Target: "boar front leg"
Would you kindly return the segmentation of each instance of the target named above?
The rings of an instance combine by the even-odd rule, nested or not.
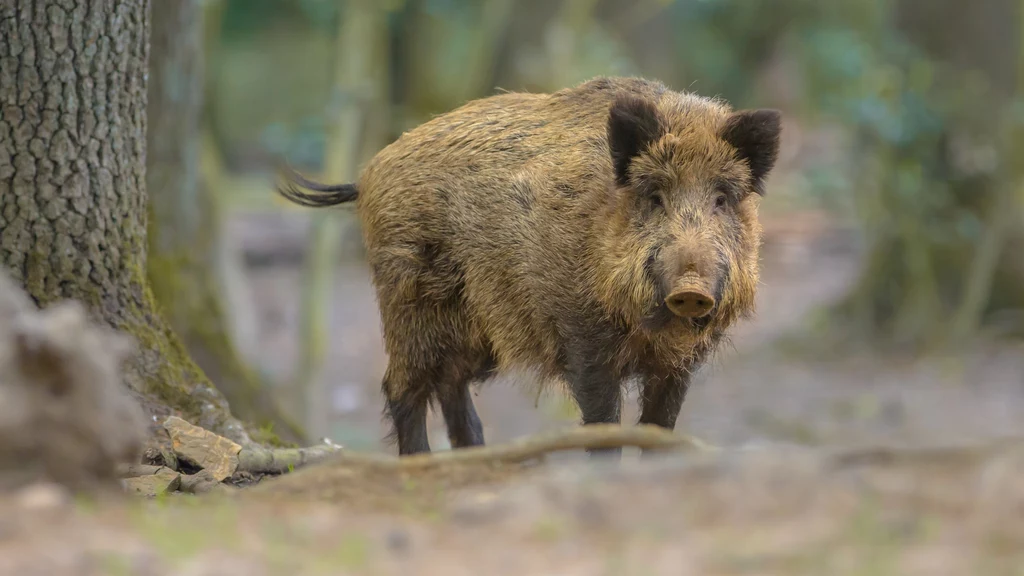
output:
[[[583,424],[619,424],[621,420],[621,382],[611,371],[599,366],[585,365],[570,373],[568,379],[573,395],[581,413]],[[618,460],[621,456],[622,448],[588,450],[591,457],[607,457]]]
[[[674,430],[676,422],[686,395],[692,377],[690,370],[683,370],[669,376],[648,376],[644,378],[640,401],[641,407],[641,413],[638,420],[638,424],[653,424],[669,430]],[[644,450],[644,455],[650,451]]]

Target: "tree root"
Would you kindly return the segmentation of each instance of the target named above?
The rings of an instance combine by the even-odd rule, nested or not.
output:
[[[329,442],[305,448],[266,448],[259,446],[253,446],[242,449],[238,455],[238,472],[245,472],[253,474],[280,474],[289,472],[300,467],[325,460],[326,458],[339,452],[342,447]]]

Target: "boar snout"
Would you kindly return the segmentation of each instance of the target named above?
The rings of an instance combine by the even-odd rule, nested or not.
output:
[[[690,285],[681,287],[668,296],[665,301],[671,312],[682,318],[690,318],[694,319],[701,318],[709,314],[714,307],[716,301],[710,290],[703,287]]]
[[[680,318],[693,319],[703,318],[712,312],[716,304],[716,282],[720,273],[716,266],[715,254],[706,241],[692,237],[682,238],[671,247],[666,255],[670,259],[666,264],[670,288],[664,302],[672,313]]]

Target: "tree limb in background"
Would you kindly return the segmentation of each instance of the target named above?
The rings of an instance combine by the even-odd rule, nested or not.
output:
[[[999,281],[998,275],[1006,249],[1016,226],[1020,237],[1020,223],[1024,210],[1021,192],[1024,188],[1024,163],[1021,159],[1024,154],[1024,122],[1017,118],[1019,111],[1011,104],[1002,113],[1006,120],[1000,123],[1002,130],[1000,137],[1004,158],[1000,171],[1001,178],[998,184],[997,197],[988,215],[988,221],[966,275],[963,298],[953,317],[950,341],[953,345],[961,344],[976,331],[982,323],[985,308],[989,305],[993,291]],[[1019,33],[1016,54],[1016,88],[1014,96],[1017,102],[1024,98],[1024,33]],[[1024,0],[1017,0],[1018,30],[1024,32]],[[1024,290],[1024,271],[1018,278],[1017,289]]]
[[[332,115],[325,151],[323,179],[330,182],[355,181],[359,163],[366,147],[360,145],[365,131],[364,117],[372,100],[381,97],[374,88],[373,76],[377,74],[386,77],[378,68],[388,61],[379,54],[379,47],[386,43],[387,25],[383,9],[372,0],[352,0],[341,13],[338,34],[333,95],[336,113]],[[324,360],[328,339],[329,305],[338,258],[342,223],[340,215],[330,211],[313,212],[302,302],[301,356],[293,391],[305,404],[304,419],[314,429],[322,430],[327,424],[315,421],[323,416],[323,399],[327,396],[319,386],[319,376]]]
[[[271,396],[269,388],[242,359],[232,340],[216,269],[216,247],[221,232],[222,212],[217,197],[215,170],[221,165],[211,142],[202,140],[201,121],[203,106],[203,5],[196,0],[162,0],[152,5],[152,41],[151,45],[147,153],[147,185],[150,199],[147,273],[158,303],[194,360],[227,399],[235,415],[261,428],[271,427],[282,439],[302,443],[306,437],[302,429],[281,411]]]
[[[979,330],[994,326],[998,314],[1008,311],[1024,312],[1024,271],[1010,246],[1024,245],[1020,198],[1019,133],[1008,135],[1004,128],[1017,123],[1022,29],[1020,0],[990,0],[969,5],[953,0],[902,0],[888,4],[843,5],[848,10],[876,8],[871,16],[821,22],[809,37],[817,37],[819,49],[806,50],[809,76],[821,75],[816,105],[838,113],[838,119],[852,130],[861,162],[855,198],[868,242],[866,262],[853,289],[831,311],[836,325],[858,328],[837,335],[842,342],[818,339],[833,349],[849,349],[844,344],[863,344],[878,349],[927,352],[955,350],[978,335]],[[1019,314],[1010,330],[1024,331]],[[840,53],[850,60],[831,61]],[[1009,40],[1016,49],[1005,50]]]

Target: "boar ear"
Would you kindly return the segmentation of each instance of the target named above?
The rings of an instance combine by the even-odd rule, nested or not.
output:
[[[778,110],[768,109],[736,111],[728,118],[722,131],[722,138],[736,148],[738,157],[746,161],[750,169],[755,191],[764,196],[764,180],[775,165],[778,156],[781,127],[781,114]]]
[[[632,159],[643,152],[664,134],[665,130],[659,112],[651,101],[634,96],[621,96],[611,106],[608,119],[607,136],[616,181],[621,187],[628,183],[627,171]]]

